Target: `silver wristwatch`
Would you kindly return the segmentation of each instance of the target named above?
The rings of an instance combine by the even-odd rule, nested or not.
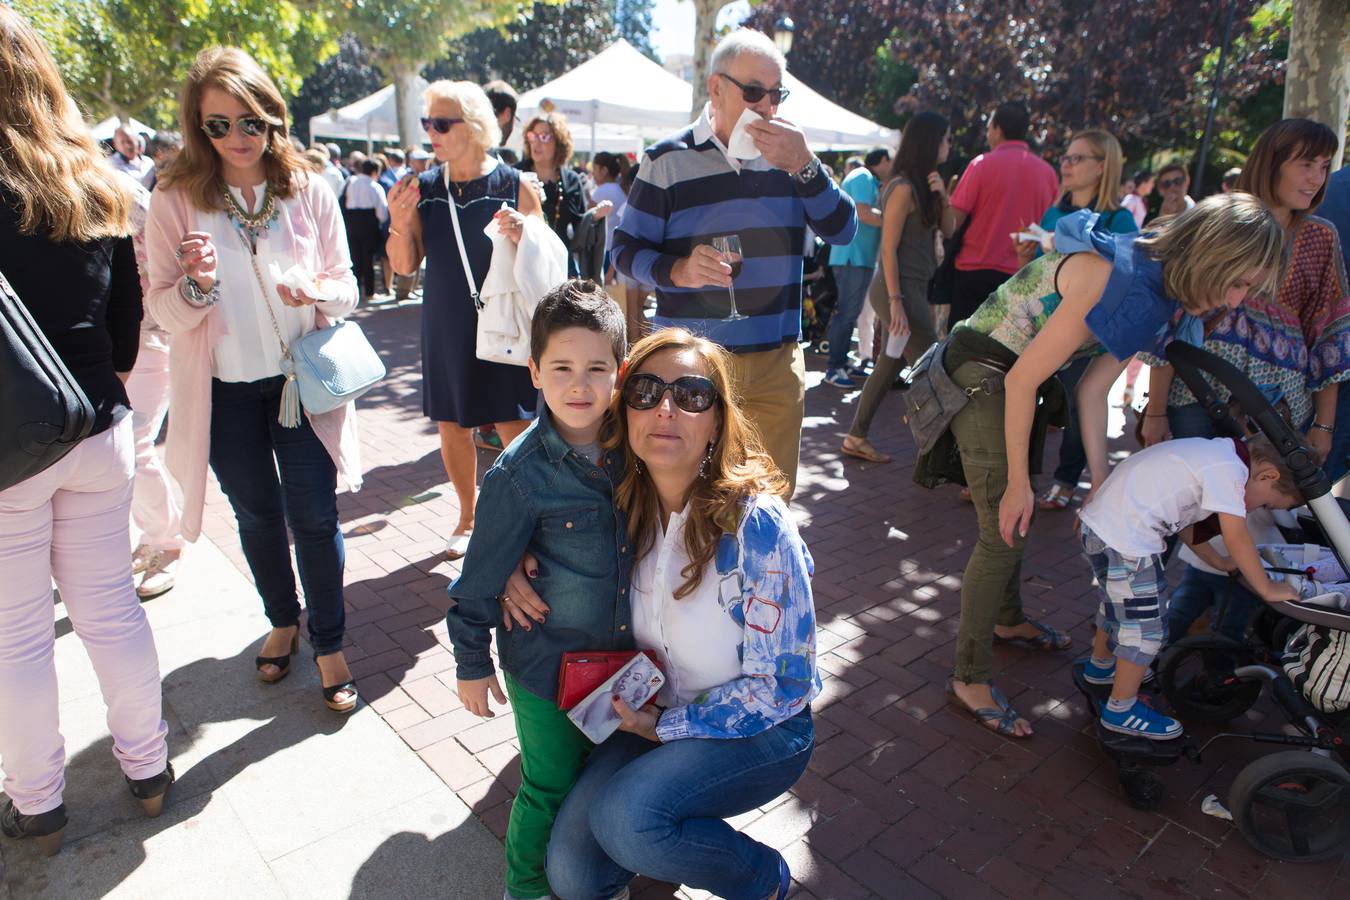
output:
[[[792,174],[792,178],[799,183],[804,185],[810,183],[820,171],[821,165],[819,158],[813,155],[811,159],[800,169],[796,172]]]
[[[210,291],[204,293],[192,278],[184,277],[181,283],[180,294],[186,302],[195,307],[202,308],[213,306],[219,300],[219,279],[215,280]]]

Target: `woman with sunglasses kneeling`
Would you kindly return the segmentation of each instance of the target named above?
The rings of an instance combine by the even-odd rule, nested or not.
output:
[[[813,563],[782,498],[786,485],[732,395],[727,351],[682,329],[666,329],[641,340],[632,350],[613,410],[613,431],[603,444],[624,454],[627,471],[614,492],[637,554],[630,595],[636,646],[656,651],[668,680],[654,706],[634,711],[615,698],[622,728],[597,748],[555,820],[548,852],[548,878],[555,893],[565,900],[621,897],[634,874],[695,887],[732,900],[786,897],[791,878],[781,854],[737,831],[724,820],[767,803],[797,782],[815,746],[810,702],[820,689],[815,656],[815,618],[810,581]]]
[[[442,460],[458,499],[459,519],[448,540],[447,553],[453,560],[465,555],[473,525],[477,493],[475,429],[491,423],[506,446],[524,431],[537,408],[537,394],[526,366],[482,361],[476,357],[477,297],[491,265],[493,245],[483,230],[496,217],[507,235],[518,241],[525,215],[541,216],[539,199],[532,189],[521,190],[520,173],[488,153],[500,143],[500,130],[490,102],[480,86],[469,82],[436,81],[424,92],[427,114],[421,121],[438,164],[420,175],[408,175],[389,192],[390,229],[386,252],[396,274],[414,275],[426,259],[422,320],[423,412],[438,426]]]
[[[272,627],[254,662],[262,682],[277,682],[289,673],[290,656],[298,650],[300,609],[286,531],[292,534],[308,613],[308,635],[320,673],[325,705],[339,713],[349,712],[357,705],[357,691],[341,649],[345,627],[343,588],[344,549],[336,505],[337,474],[355,491],[361,483],[355,415],[351,404],[314,416],[300,408],[288,348],[306,334],[352,312],[358,301],[345,232],[336,198],[321,178],[310,176],[287,136],[287,110],[278,89],[253,59],[236,48],[212,48],[199,53],[183,89],[180,116],[185,146],[154,192],[146,232],[150,272],[148,305],[155,320],[172,334],[170,357],[171,407],[166,461],[184,492],[183,533],[191,541],[200,533],[208,461],[235,513],[244,553]],[[282,284],[277,278],[297,266],[312,280],[315,296]]]
[[[952,480],[969,484],[977,514],[978,536],[963,576],[954,671],[948,690],[980,723],[1004,736],[1030,737],[1032,728],[993,684],[993,640],[1019,640],[1038,650],[1058,651],[1070,648],[1070,637],[1025,615],[1020,594],[1022,558],[1035,501],[1030,477],[1051,419],[1066,423],[1064,387],[1052,376],[1076,358],[1093,357],[1077,388],[1077,413],[1094,486],[1102,484],[1108,471],[1106,440],[1107,393],[1133,353],[1157,349],[1177,335],[1199,344],[1202,316],[1239,305],[1249,293],[1262,293],[1278,282],[1284,244],[1281,227],[1261,202],[1243,194],[1213,196],[1158,228],[1142,235],[1109,233],[1085,210],[1060,219],[1055,232],[1056,251],[1031,262],[992,294],[943,344],[946,374],[971,398],[949,424],[959,459],[950,441],[941,441],[916,464],[915,481],[930,487]]]

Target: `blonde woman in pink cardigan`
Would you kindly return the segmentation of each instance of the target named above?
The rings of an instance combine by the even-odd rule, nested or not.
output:
[[[320,416],[295,411],[283,372],[284,347],[355,308],[358,293],[337,200],[321,179],[310,177],[287,136],[287,110],[278,89],[252,58],[235,48],[213,48],[200,53],[183,88],[180,113],[184,148],[155,190],[146,229],[151,283],[146,305],[156,321],[171,334],[171,390],[167,464],[184,491],[183,534],[191,541],[199,535],[208,463],[234,510],[244,553],[272,627],[255,660],[260,680],[274,683],[289,674],[290,656],[298,650],[300,608],[286,530],[292,534],[308,613],[307,628],[328,707],[343,714],[355,708],[359,696],[344,657],[343,543],[335,499],[339,473],[353,491],[361,486],[355,420],[351,404]],[[318,297],[291,290],[274,279],[296,265],[315,279]]]

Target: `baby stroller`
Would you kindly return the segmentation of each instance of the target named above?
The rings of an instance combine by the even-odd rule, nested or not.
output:
[[[810,352],[823,355],[829,352],[828,332],[829,321],[837,303],[837,292],[833,275],[828,263],[831,247],[816,236],[811,254],[804,256],[802,312],[802,340],[808,343]]]
[[[1224,724],[1252,708],[1266,688],[1293,727],[1288,732],[1222,731],[1197,748],[1186,733],[1166,742],[1097,730],[1103,750],[1117,765],[1119,779],[1128,800],[1139,809],[1156,809],[1164,797],[1162,782],[1147,767],[1173,764],[1183,755],[1196,760],[1217,740],[1244,739],[1284,748],[1247,765],[1232,782],[1227,805],[1240,832],[1255,848],[1272,857],[1292,861],[1317,861],[1350,851],[1350,711],[1344,682],[1350,669],[1350,584],[1341,592],[1327,590],[1324,581],[1345,577],[1350,556],[1350,519],[1313,454],[1254,384],[1228,362],[1201,349],[1174,341],[1165,356],[1223,433],[1241,438],[1243,431],[1205,374],[1218,381],[1283,456],[1307,502],[1308,513],[1298,517],[1298,528],[1285,534],[1291,544],[1262,546],[1261,551],[1271,573],[1292,580],[1305,599],[1264,607],[1245,644],[1215,633],[1189,636],[1172,644],[1158,660],[1158,683],[1182,721]],[[1098,714],[1109,689],[1087,683],[1081,660],[1074,664],[1074,680]],[[1345,647],[1338,676],[1336,659],[1308,651],[1316,643],[1324,652],[1329,641]],[[1309,659],[1321,662],[1320,672],[1310,678]]]

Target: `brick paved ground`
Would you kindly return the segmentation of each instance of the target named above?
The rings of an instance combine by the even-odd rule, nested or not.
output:
[[[890,399],[872,439],[897,460],[887,467],[844,462],[837,451],[857,394],[819,385],[808,391],[802,479],[795,503],[816,564],[815,592],[824,693],[815,706],[818,743],[809,771],[791,793],[735,824],[787,854],[803,898],[966,898],[1259,897],[1270,900],[1348,895],[1350,868],[1343,859],[1306,867],[1276,863],[1252,851],[1230,824],[1200,813],[1200,800],[1211,792],[1223,797],[1237,770],[1261,752],[1249,743],[1215,747],[1200,765],[1184,761],[1161,772],[1169,793],[1159,813],[1137,813],[1121,797],[1113,768],[1097,751],[1083,703],[1068,677],[1069,656],[998,648],[996,680],[1037,730],[1029,742],[1000,739],[946,703],[943,685],[951,664],[962,571],[975,517],[950,489],[929,492],[911,484],[913,447]],[[339,503],[347,541],[348,658],[369,703],[500,838],[520,772],[510,716],[481,721],[461,709],[453,691],[453,662],[443,620],[446,587],[456,570],[442,555],[447,524],[456,520],[456,504],[440,463],[435,433],[421,415],[418,306],[367,310],[358,317],[391,368],[389,379],[360,403],[367,487]],[[1037,521],[1023,573],[1026,610],[1071,633],[1080,648],[1090,639],[1095,598],[1070,533],[1071,516],[1049,514]],[[227,505],[213,487],[204,531],[246,572]],[[675,887],[643,882],[636,893],[645,900],[673,896]]]

